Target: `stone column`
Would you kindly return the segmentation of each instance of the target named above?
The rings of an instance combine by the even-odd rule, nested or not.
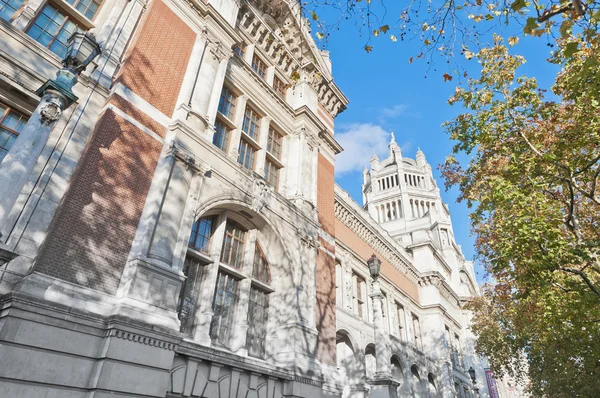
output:
[[[193,127],[200,128],[208,126],[209,122],[209,110],[214,90],[218,91],[217,96],[217,103],[224,77],[224,72],[219,73],[222,69],[221,64],[224,60],[228,60],[231,55],[231,50],[227,49],[221,42],[209,40],[201,61],[200,67],[194,88],[192,94],[191,104],[187,119]]]
[[[389,341],[389,336],[383,325],[382,308],[382,302],[383,296],[380,287],[380,283],[377,277],[373,282],[373,292],[370,296],[373,302],[373,316],[376,356],[376,371],[373,380],[369,381],[372,387],[371,394],[371,398],[397,398],[397,388],[399,384],[391,378],[390,370],[388,365],[390,356],[388,351]]]
[[[385,333],[382,314],[382,304],[383,296],[380,287],[380,283],[378,279],[373,280],[373,291],[370,296],[373,301],[373,315],[374,331],[376,347],[376,378],[388,376],[389,370],[388,371],[385,340]]]
[[[186,152],[173,141],[172,142],[167,154],[169,161],[169,165],[164,171],[166,182],[160,202],[147,253],[148,257],[160,261],[165,265],[171,267],[183,216],[190,190],[193,177],[197,173],[203,174],[207,171],[207,167],[196,163],[195,158]]]
[[[5,223],[9,214],[35,165],[42,151],[55,124],[64,109],[68,108],[78,98],[69,90],[77,81],[77,75],[68,69],[62,69],[57,74],[57,79],[46,82],[36,93],[42,97],[40,103],[15,141],[0,165],[0,186],[3,192],[0,196],[0,237],[7,235]]]
[[[215,83],[211,94],[209,104],[207,110],[207,117],[210,124],[214,124],[216,118],[216,114],[225,77],[231,55],[231,50],[226,52],[217,52],[212,55],[218,58],[219,63],[215,79]]]
[[[185,279],[182,269],[186,250],[182,248],[181,240],[187,241],[193,217],[185,216],[193,211],[198,192],[209,167],[174,140],[164,148],[158,163],[131,249],[128,260],[122,275],[117,293],[119,300],[112,313],[129,316],[134,319],[141,319],[146,322],[178,329],[179,323],[176,313],[178,298],[182,283]],[[184,226],[184,220],[191,223]]]

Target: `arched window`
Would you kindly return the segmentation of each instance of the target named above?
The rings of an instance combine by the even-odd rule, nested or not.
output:
[[[191,335],[195,326],[202,324],[205,330],[199,332],[209,336],[214,344],[228,349],[235,337],[236,344],[245,345],[249,355],[264,358],[268,323],[269,295],[274,291],[270,286],[272,280],[271,269],[264,248],[258,242],[261,236],[258,230],[247,227],[243,217],[234,213],[221,213],[205,216],[194,222],[188,244],[188,248],[183,271],[186,278],[181,290],[178,305],[178,312],[182,332]],[[247,319],[248,328],[244,335],[236,325],[243,317]],[[201,317],[212,312],[213,316],[199,323],[195,316]],[[242,283],[245,279],[248,283]]]
[[[391,365],[391,375],[393,379],[401,384],[404,378],[403,375],[401,363],[399,358],[396,355],[392,356],[390,363]]]
[[[429,396],[433,398],[436,397],[437,397],[437,388],[434,375],[431,373],[429,373],[428,376],[428,388]]]
[[[373,344],[369,344],[365,350],[365,374],[368,380],[374,377],[376,370],[376,356],[375,347]]]

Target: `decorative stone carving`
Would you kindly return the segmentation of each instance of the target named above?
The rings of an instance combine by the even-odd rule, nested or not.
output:
[[[199,174],[203,175],[207,173],[211,170],[210,166],[183,147],[174,140],[169,144],[167,155],[175,158],[183,162],[186,166],[187,170],[191,169]]]
[[[255,179],[253,184],[252,195],[252,202],[251,209],[258,213],[262,210],[266,203],[266,197],[269,190],[269,186],[264,180],[260,179]]]
[[[406,276],[410,280],[416,284],[419,280],[419,275],[415,269],[401,257],[397,253],[398,249],[390,246],[396,242],[385,240],[381,232],[376,230],[377,227],[365,224],[368,216],[363,218],[356,215],[356,212],[349,209],[337,199],[334,205],[334,210],[335,216],[363,240],[374,248],[386,258],[392,265]]]
[[[297,230],[297,235],[299,238],[302,245],[307,247],[311,249],[317,249],[321,246],[318,240],[315,236],[311,235],[300,229]]]
[[[232,56],[232,52],[225,49],[224,45],[219,41],[215,41],[217,42],[212,42],[208,44],[210,51],[210,52],[214,58],[216,60],[220,62]]]
[[[144,336],[139,335],[131,332],[120,330],[112,329],[107,332],[106,337],[115,337],[143,344],[157,347],[172,351],[176,348],[176,344]]]
[[[40,119],[43,125],[48,126],[55,122],[59,119],[62,112],[61,107],[60,101],[57,99],[50,99],[47,103],[41,106],[40,111]]]

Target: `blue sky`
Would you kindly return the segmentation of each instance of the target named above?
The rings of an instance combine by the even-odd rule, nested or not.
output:
[[[368,164],[371,153],[376,152],[382,160],[386,157],[390,131],[394,132],[405,156],[413,158],[418,148],[424,152],[433,169],[443,199],[450,207],[456,238],[468,260],[474,257],[474,238],[470,235],[469,210],[465,203],[456,203],[457,191],[446,192],[437,167],[451,151],[452,143],[440,125],[462,111],[459,107],[447,105],[447,101],[457,85],[457,76],[450,82],[444,82],[443,74],[452,72],[450,66],[440,59],[436,60],[437,71],[430,70],[426,60],[416,60],[411,64],[407,63],[410,57],[415,57],[420,51],[420,43],[416,41],[391,42],[388,36],[379,37],[373,43],[374,50],[367,54],[363,48],[365,41],[350,23],[331,35],[325,48],[331,52],[334,79],[350,101],[349,108],[336,119],[336,138],[345,149],[336,162],[336,182],[353,196],[358,203],[362,204],[361,190],[362,170]],[[530,38],[522,40],[513,50],[526,56],[528,61],[521,72],[530,76],[535,75],[540,83],[549,87],[555,75],[555,69],[545,62],[550,50],[544,39]],[[478,74],[477,60],[460,59],[461,63],[472,77]],[[481,282],[484,274],[480,266],[476,264],[477,278]]]

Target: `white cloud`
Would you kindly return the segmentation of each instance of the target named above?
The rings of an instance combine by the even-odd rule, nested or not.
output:
[[[390,131],[385,130],[381,126],[370,123],[354,123],[350,124],[338,126],[335,138],[345,150],[337,156],[335,167],[336,174],[340,174],[358,171],[362,172],[363,169],[369,165],[371,154],[376,153],[379,157],[382,160],[388,157],[388,146],[390,139]],[[403,150],[408,147],[407,143],[400,145]]]
[[[379,111],[380,119],[381,120],[383,121],[387,119],[393,119],[406,112],[407,108],[407,106],[403,104],[398,104],[391,107],[383,108]]]

